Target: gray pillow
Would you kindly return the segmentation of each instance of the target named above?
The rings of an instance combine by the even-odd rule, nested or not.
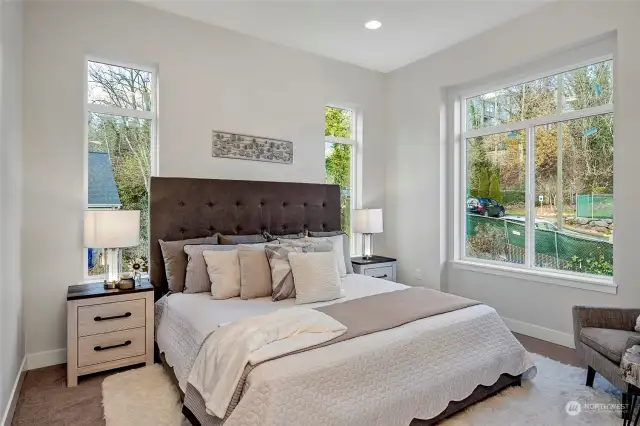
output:
[[[176,241],[167,241],[159,240],[164,261],[166,275],[169,289],[173,292],[181,292],[184,290],[187,262],[187,256],[184,251],[184,246],[190,244],[206,244],[213,245],[218,244],[218,234],[208,237],[198,238]]]
[[[236,245],[215,245],[201,244],[199,245],[184,245],[184,251],[188,260],[186,267],[186,275],[184,283],[184,293],[198,293],[211,291],[211,281],[208,274],[207,267],[203,254],[204,251],[227,251],[237,249]]]
[[[343,235],[343,250],[345,261],[346,270],[347,274],[353,274],[354,272],[352,262],[351,264],[349,237],[347,234],[342,231],[319,232],[309,231],[309,237],[330,237],[339,235]]]
[[[254,234],[252,235],[219,235],[218,244],[223,245],[251,244],[262,243],[266,243],[267,239],[261,234]]]
[[[273,235],[267,232],[264,232],[263,235],[268,241],[269,242],[276,241],[279,239],[301,239],[307,236],[307,235],[306,231],[305,231],[293,234],[279,235]]]

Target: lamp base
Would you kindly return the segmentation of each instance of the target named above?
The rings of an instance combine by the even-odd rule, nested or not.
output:
[[[121,256],[120,249],[116,248],[105,248],[106,256],[105,277],[104,289],[115,289],[117,284],[120,280],[121,264]]]
[[[371,259],[373,256],[373,247],[372,234],[370,233],[363,233],[362,236],[362,257],[365,259]]]

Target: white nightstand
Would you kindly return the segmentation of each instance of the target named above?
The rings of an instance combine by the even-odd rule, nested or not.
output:
[[[373,256],[370,258],[357,257],[351,258],[352,265],[355,273],[374,277],[396,282],[396,259],[379,256]]]
[[[141,363],[154,364],[154,288],[146,281],[141,286],[128,290],[105,290],[102,283],[69,286],[67,300],[68,327],[67,332],[67,386],[72,387],[77,385],[79,376]]]

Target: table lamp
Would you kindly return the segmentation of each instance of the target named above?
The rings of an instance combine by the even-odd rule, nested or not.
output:
[[[383,233],[383,220],[382,209],[356,209],[354,212],[354,232],[363,234],[362,258],[369,259],[373,257],[373,250],[372,233]]]
[[[133,247],[140,245],[140,211],[136,210],[91,210],[84,213],[84,247],[89,248],[105,248],[106,259],[105,280],[105,288],[115,288],[115,284],[119,281],[122,267],[120,248]]]

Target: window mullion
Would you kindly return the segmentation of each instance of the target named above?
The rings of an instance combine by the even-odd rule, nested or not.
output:
[[[525,267],[532,268],[535,264],[535,230],[536,208],[536,192],[535,169],[535,126],[530,126],[526,128],[526,152],[525,177],[526,175],[525,190],[526,195],[525,204],[526,219],[525,222]]]
[[[105,114],[109,115],[127,117],[152,120],[154,119],[154,111],[147,111],[124,108],[117,107],[109,105],[87,103],[87,109],[89,113]]]
[[[486,136],[494,134],[511,132],[525,129],[532,126],[537,126],[551,124],[564,121],[568,121],[593,116],[605,114],[614,112],[612,103],[599,106],[586,108],[578,110],[560,113],[512,123],[503,124],[496,126],[479,128],[465,131],[462,137],[467,138]]]

